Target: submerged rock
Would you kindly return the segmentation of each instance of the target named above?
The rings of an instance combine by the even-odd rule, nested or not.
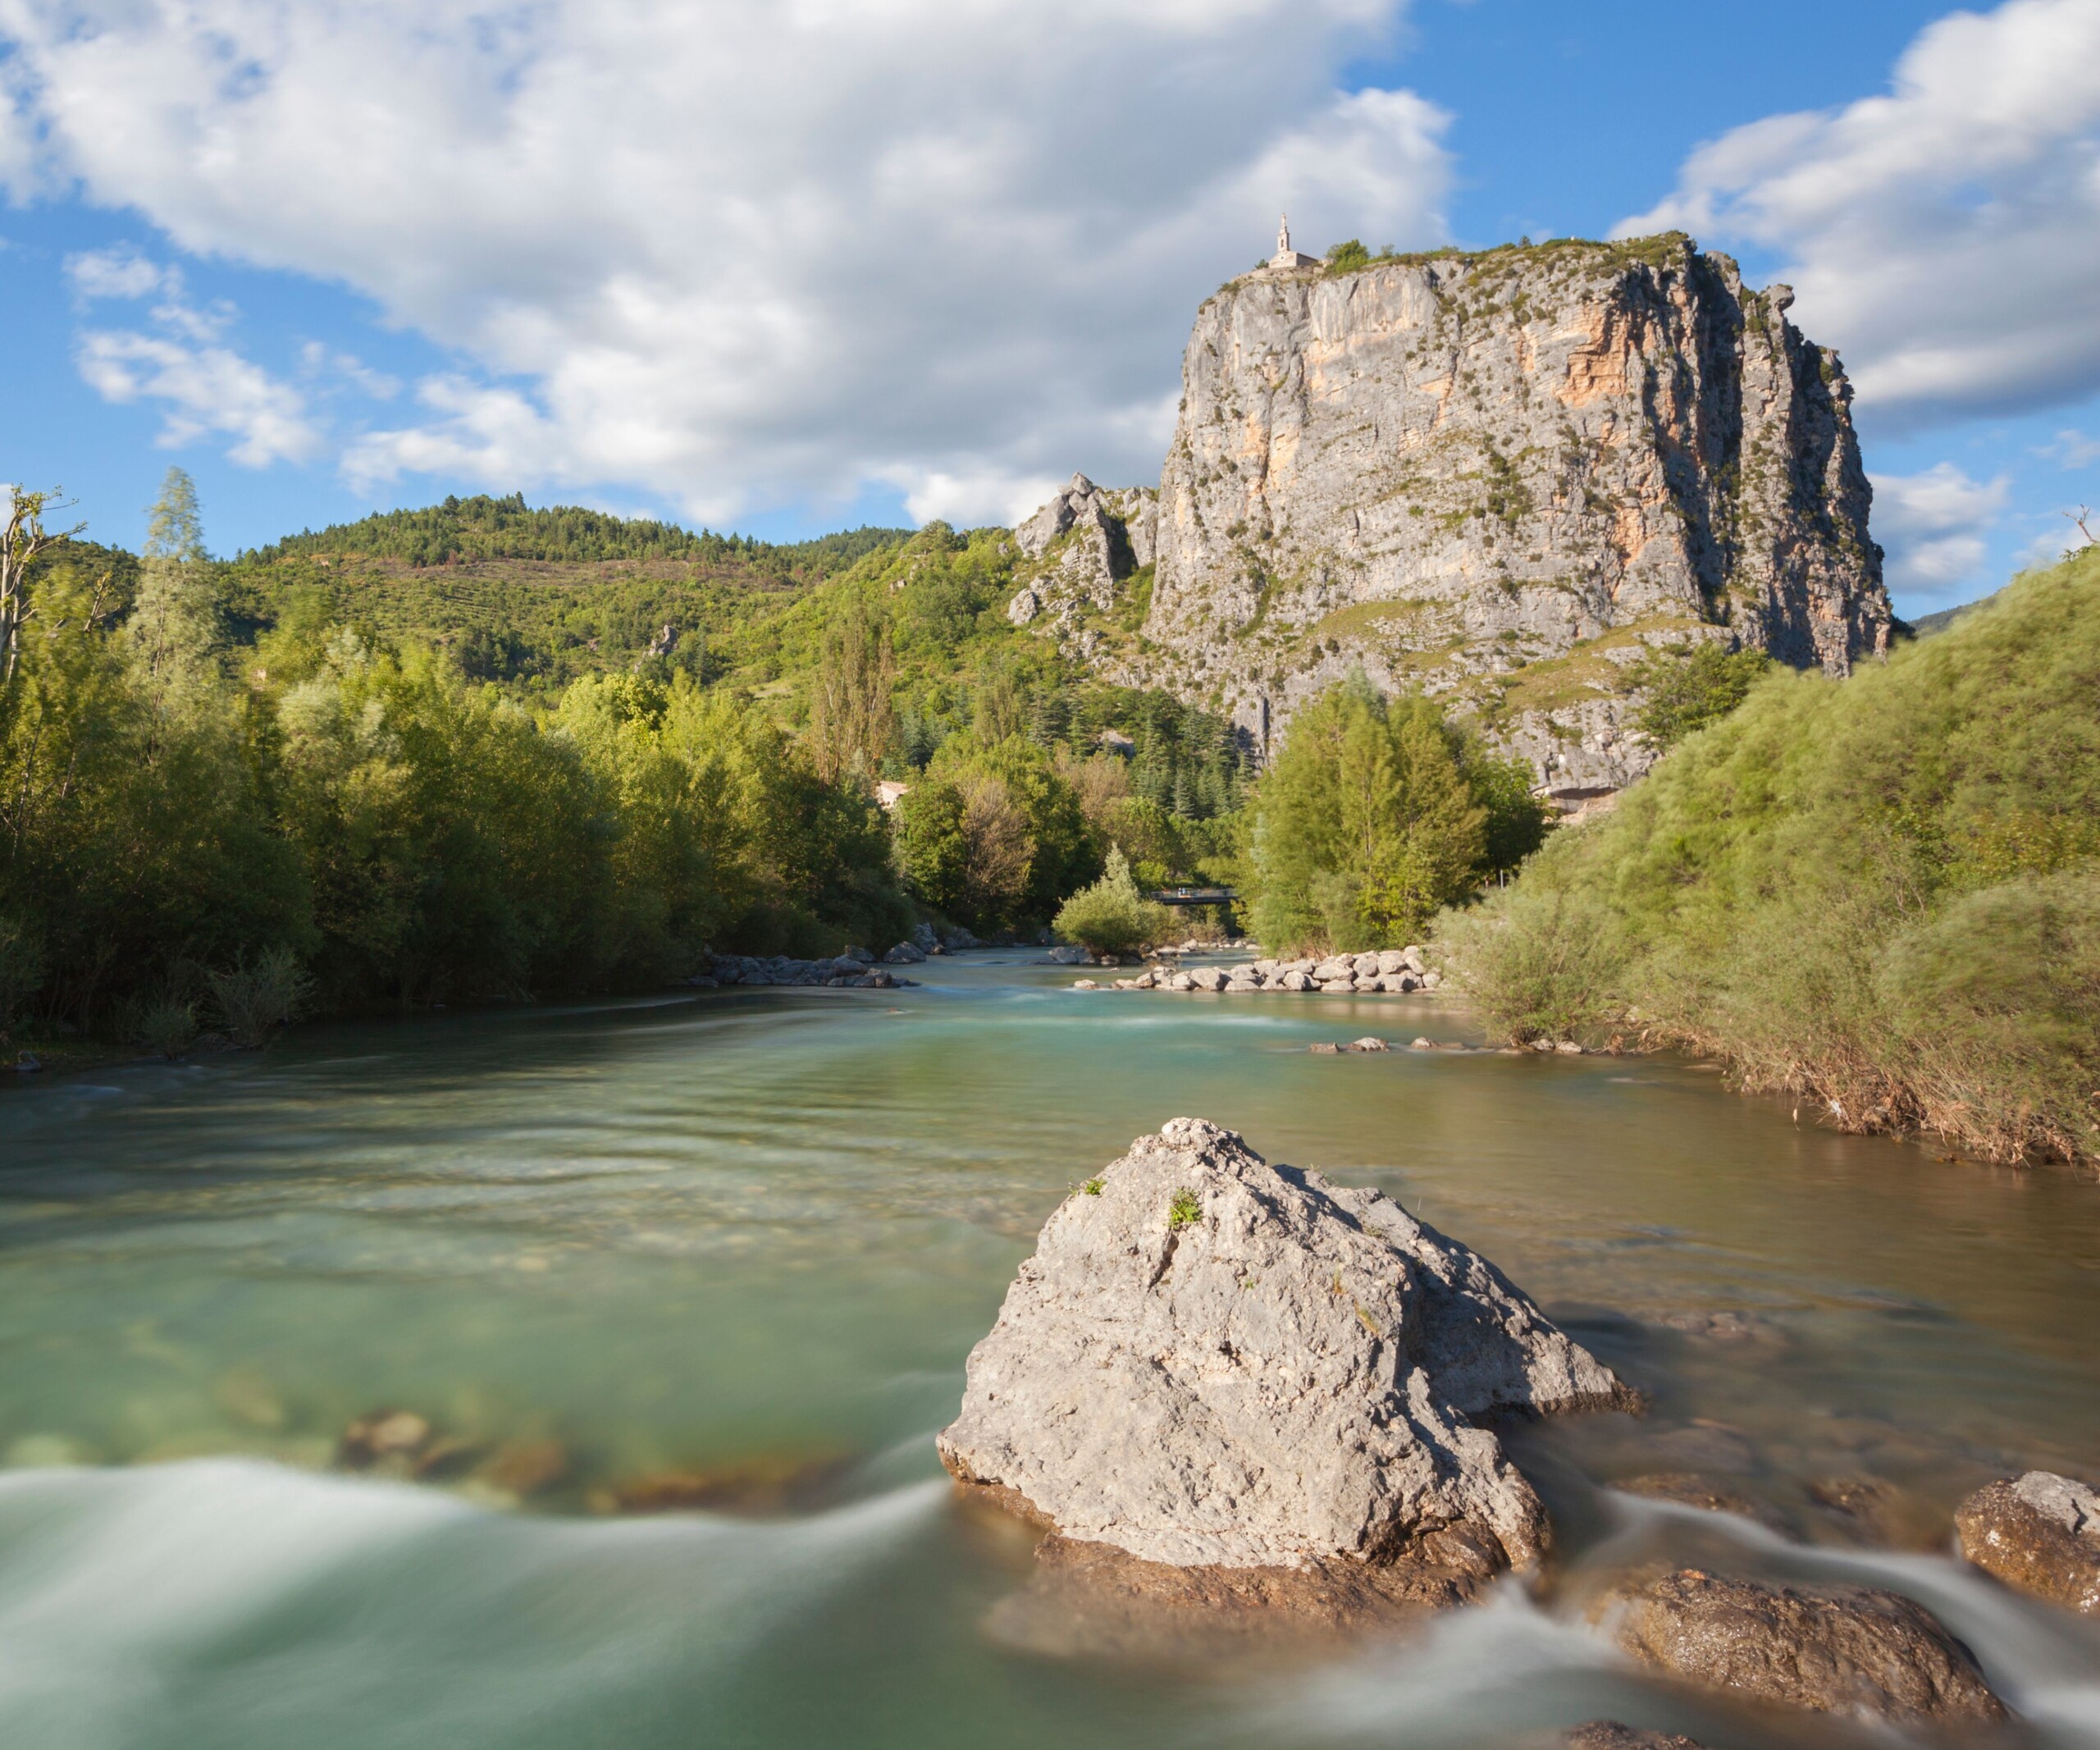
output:
[[[1697,1741],[1683,1735],[1634,1728],[1616,1720],[1600,1720],[1575,1728],[1565,1734],[1561,1742],[1570,1750],[1705,1750]]]
[[[1967,1498],[1956,1510],[1956,1523],[1963,1556],[2005,1584],[2084,1614],[2100,1616],[2100,1490],[2053,1473],[2032,1470],[2016,1480],[1997,1482]]]
[[[1687,1568],[1613,1595],[1619,1645],[1637,1658],[1683,1678],[1767,1702],[1821,1712],[1871,1715],[1897,1721],[1999,1720],[2006,1715],[1967,1650],[1923,1606],[1898,1594],[1859,1586],[1773,1587]]]
[[[1061,1533],[1058,1561],[1123,1570],[1113,1552],[1066,1556],[1066,1543],[1100,1546],[1166,1569],[1215,1570],[1120,1580],[1123,1592],[1248,1599],[1299,1592],[1304,1609],[1349,1613],[1370,1595],[1417,1604],[1456,1602],[1501,1567],[1534,1563],[1549,1539],[1544,1507],[1480,1417],[1631,1405],[1633,1395],[1483,1259],[1418,1222],[1376,1190],[1335,1187],[1317,1173],[1267,1163],[1235,1134],[1201,1119],[1179,1118],[1146,1138],[1052,1215],[988,1336],[971,1352],[961,1414],[938,1439],[948,1470]]]
[[[1618,1481],[1612,1486],[1623,1492],[1646,1499],[1664,1501],[1704,1511],[1730,1515],[1747,1519],[1782,1535],[1792,1536],[1794,1528],[1775,1508],[1717,1479],[1694,1473],[1650,1474]]]

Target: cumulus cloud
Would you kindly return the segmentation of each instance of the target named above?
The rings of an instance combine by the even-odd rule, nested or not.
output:
[[[164,290],[179,295],[182,286],[179,271],[153,262],[131,248],[121,246],[70,255],[65,262],[66,272],[77,295],[84,300],[107,299],[138,299]]]
[[[1620,227],[1626,233],[1680,226],[1710,240],[1746,240],[1786,254],[1804,329],[1844,350],[1862,401],[1884,430],[1975,414],[2069,404],[2100,386],[2100,6],[2089,0],[2012,0],[1988,13],[1954,12],[1923,31],[1899,60],[1890,92],[1831,112],[1781,115],[1733,130],[1691,156],[1671,198]]]
[[[2100,437],[2089,436],[2075,428],[2067,428],[2058,432],[2054,440],[2038,453],[2057,460],[2065,469],[2080,468],[2100,461]]]
[[[1887,553],[1885,575],[1892,592],[1918,596],[1944,596],[1981,581],[1987,555],[1987,536],[2009,501],[2011,482],[2004,477],[1979,482],[1951,463],[1944,463],[1910,476],[1874,475],[1874,532]]]
[[[66,274],[82,300],[139,300],[159,294],[143,328],[89,328],[78,335],[75,358],[83,379],[106,399],[119,404],[144,400],[158,404],[162,415],[161,445],[175,448],[212,436],[224,441],[229,458],[247,467],[311,459],[323,449],[323,435],[300,392],[224,342],[236,313],[224,304],[199,310],[185,300],[180,269],[153,261],[129,248],[73,254],[66,260]]]
[[[459,356],[461,369],[417,386],[412,417],[358,438],[345,464],[363,482],[437,469],[505,485],[647,487],[715,519],[774,497],[843,501],[876,481],[959,520],[1011,514],[1018,496],[1078,467],[1111,482],[1157,474],[1187,324],[1201,296],[1264,254],[1280,208],[1312,247],[1349,235],[1412,246],[1440,240],[1449,172],[1441,112],[1407,92],[1337,90],[1337,69],[1395,25],[1405,0],[726,0],[669,7],[651,0],[555,0],[495,11],[464,0],[194,0],[178,8],[122,0],[0,0],[18,143],[0,156],[17,192],[79,187],[94,201],[143,210],[183,248],[345,283]]]

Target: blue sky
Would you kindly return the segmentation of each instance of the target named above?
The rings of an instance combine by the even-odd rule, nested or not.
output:
[[[1265,250],[1279,204],[1314,249],[1349,234],[1410,248],[1674,223],[1801,290],[1795,318],[1847,354],[1898,605],[1912,614],[1971,597],[2073,537],[2061,514],[2100,491],[2100,0],[2019,0],[1969,13],[1897,0],[1770,0],[1759,9],[1506,0],[1081,0],[1059,10],[984,1],[727,0],[668,11],[640,0],[551,0],[526,12],[365,0],[323,11],[282,0],[203,0],[178,14],[104,0],[0,0],[0,94],[11,112],[0,144],[0,313],[21,338],[0,477],[65,487],[98,537],[131,544],[171,461],[197,477],[216,551],[453,491],[510,491],[788,538],[858,521],[1002,519],[1075,467],[1116,482],[1156,475],[1194,304]]]

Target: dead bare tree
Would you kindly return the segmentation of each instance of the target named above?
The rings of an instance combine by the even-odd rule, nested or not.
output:
[[[18,658],[21,628],[34,612],[29,594],[29,573],[37,558],[48,548],[80,532],[85,523],[54,533],[44,528],[43,519],[48,511],[64,506],[54,492],[26,492],[10,486],[5,528],[0,529],[0,685],[11,682]]]
[[[2100,537],[2096,537],[2089,525],[2088,519],[2093,514],[2090,506],[2082,505],[2075,512],[2063,512],[2068,519],[2073,521],[2089,546],[2100,546]]]

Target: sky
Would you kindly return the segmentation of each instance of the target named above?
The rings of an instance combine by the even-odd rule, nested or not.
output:
[[[1404,249],[1680,228],[1798,292],[1792,319],[1845,358],[1898,610],[1913,615],[1970,599],[2079,539],[2065,512],[2100,501],[2100,0],[2019,0],[1965,11],[1914,0],[1767,0],[1755,9],[1631,0],[0,0],[0,318],[14,341],[0,478],[64,490],[95,537],[133,546],[171,463],[196,477],[214,551],[456,492],[503,491],[785,539],[861,523],[1012,521],[1076,468],[1111,485],[1157,478],[1195,306],[1270,249],[1279,208],[1313,251],[1349,236]]]

